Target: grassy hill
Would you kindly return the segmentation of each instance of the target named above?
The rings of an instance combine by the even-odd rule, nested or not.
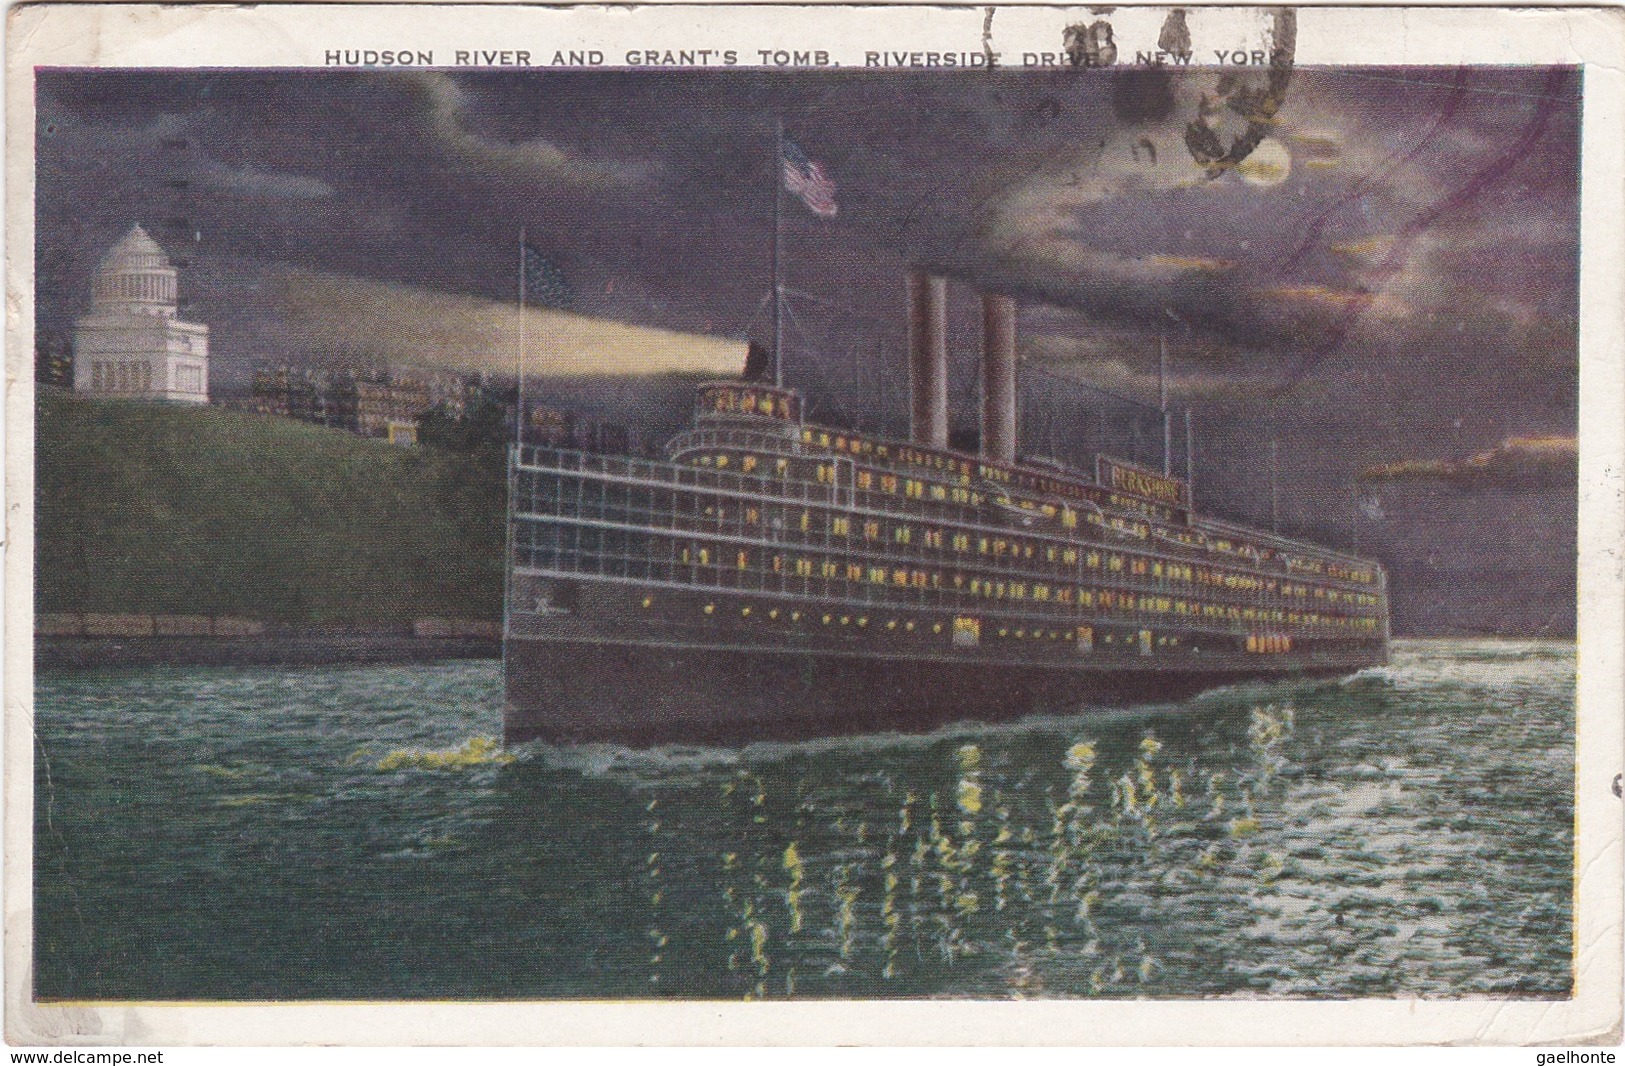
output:
[[[501,458],[409,449],[283,419],[222,410],[100,400],[41,390],[36,412],[36,610],[97,611],[242,615],[288,625],[395,623],[426,616],[497,619],[501,616],[505,481]]]

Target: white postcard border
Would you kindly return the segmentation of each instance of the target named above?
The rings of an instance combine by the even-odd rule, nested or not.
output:
[[[31,633],[34,67],[320,67],[332,48],[498,49],[528,33],[610,52],[657,39],[672,47],[701,35],[710,47],[827,49],[846,66],[870,47],[1021,51],[1056,47],[1057,29],[1091,10],[1047,6],[643,6],[267,5],[242,7],[61,4],[13,8],[10,15],[7,82],[8,296],[5,717],[5,1025],[9,1042],[66,1045],[505,1044],[1028,1044],[1193,1045],[1542,1044],[1617,1041],[1621,1014],[1621,810],[1613,788],[1622,767],[1625,621],[1620,544],[1625,543],[1625,282],[1622,180],[1625,172],[1625,21],[1618,8],[1308,7],[1302,11],[1296,60],[1300,65],[1506,63],[1584,65],[1581,316],[1579,676],[1576,781],[1576,992],[1571,1000],[1156,1001],[733,1003],[600,1002],[335,1004],[32,1004],[29,999],[32,785]],[[1168,8],[1118,7],[1113,16],[1125,49],[1148,46]],[[1191,24],[1254,34],[1269,16],[1259,8],[1193,7]]]

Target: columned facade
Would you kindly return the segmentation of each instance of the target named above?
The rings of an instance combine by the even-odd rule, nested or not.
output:
[[[74,387],[76,391],[151,400],[204,403],[208,401],[208,326],[177,319],[177,272],[161,248],[137,224],[105,255],[92,282],[92,303],[89,313],[77,320],[74,342]]]

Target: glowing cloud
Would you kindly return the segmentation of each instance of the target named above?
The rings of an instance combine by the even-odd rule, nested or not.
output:
[[[1236,265],[1234,260],[1183,255],[1152,254],[1144,257],[1145,262],[1155,267],[1166,267],[1172,270],[1212,273],[1228,271]]]
[[[1389,294],[1340,289],[1319,285],[1298,285],[1294,286],[1277,286],[1258,290],[1257,294],[1267,300],[1285,306],[1299,305],[1334,312],[1370,313],[1381,319],[1396,320],[1409,317],[1414,309],[1405,301]]]
[[[1535,491],[1575,487],[1577,479],[1577,440],[1573,437],[1522,437],[1507,439],[1497,446],[1460,461],[1442,460],[1404,460],[1370,467],[1361,473],[1361,480],[1368,483],[1388,483],[1406,481],[1442,481],[1465,490]]]

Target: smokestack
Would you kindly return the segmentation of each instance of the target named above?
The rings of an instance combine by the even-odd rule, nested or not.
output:
[[[1015,459],[1017,427],[1016,354],[1016,307],[1012,297],[983,293],[982,414],[982,454],[992,459],[1009,462]]]
[[[911,441],[921,445],[936,448],[946,448],[948,441],[947,399],[948,395],[947,362],[946,280],[917,270],[908,272],[907,283],[909,362],[911,405]]]

